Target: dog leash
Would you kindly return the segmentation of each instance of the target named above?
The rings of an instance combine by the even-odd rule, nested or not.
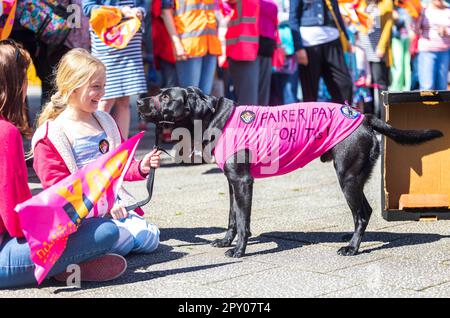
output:
[[[126,211],[130,211],[143,206],[149,203],[152,197],[153,191],[154,182],[155,174],[155,168],[151,167],[149,173],[146,184],[146,187],[148,195],[147,198],[136,203],[125,207]],[[167,154],[168,154],[166,150],[161,148],[159,145],[159,140],[160,126],[156,124],[155,129],[155,144],[153,148],[154,149],[159,150]]]

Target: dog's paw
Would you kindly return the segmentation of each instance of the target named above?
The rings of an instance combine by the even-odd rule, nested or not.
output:
[[[228,247],[231,246],[231,241],[227,239],[216,239],[210,244],[214,247],[218,247],[220,248],[224,247]]]
[[[342,256],[353,256],[357,254],[357,250],[354,247],[350,246],[345,246],[347,247],[343,247],[338,250],[337,253]]]
[[[244,254],[244,253],[240,251],[238,251],[235,249],[231,249],[226,252],[225,251],[225,256],[235,258],[239,258],[245,255]]]

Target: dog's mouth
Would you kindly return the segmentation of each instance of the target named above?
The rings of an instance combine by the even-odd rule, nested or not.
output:
[[[154,123],[156,124],[163,119],[163,116],[160,110],[156,106],[154,101],[154,97],[152,96],[153,97],[148,97],[137,99],[136,104],[137,102],[137,108],[140,118],[148,122]]]
[[[165,128],[169,128],[179,122],[185,119],[185,116],[176,116],[168,110],[164,111],[157,96],[151,96],[143,98],[137,100],[137,107],[140,118],[148,122],[150,122]]]
[[[139,111],[140,118],[148,122],[150,122],[165,128],[169,128],[174,125],[175,125],[177,121],[176,119],[165,116],[161,113],[155,109],[153,108],[146,112]]]

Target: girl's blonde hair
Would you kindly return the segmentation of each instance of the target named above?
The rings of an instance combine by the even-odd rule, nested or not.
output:
[[[81,87],[87,83],[94,74],[101,70],[105,71],[106,69],[104,65],[101,61],[90,54],[87,50],[79,48],[71,50],[63,56],[57,67],[55,81],[57,92],[51,96],[50,102],[46,104],[39,116],[37,122],[38,127],[43,124],[46,120],[53,120],[63,112],[67,106],[70,97],[74,90]]]

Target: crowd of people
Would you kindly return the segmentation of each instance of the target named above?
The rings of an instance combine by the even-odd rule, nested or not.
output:
[[[23,22],[23,10],[21,3],[28,3],[34,0],[17,0],[16,20],[9,38],[21,43],[30,54],[42,84],[42,106],[46,103],[55,91],[54,76],[55,67],[65,53],[74,48],[85,48],[106,65],[107,72],[106,91],[99,108],[111,113],[124,137],[128,138],[130,121],[130,95],[154,94],[156,88],[196,86],[207,94],[224,95],[243,105],[278,105],[301,101],[330,101],[355,105],[363,111],[380,115],[381,90],[447,90],[450,41],[450,9],[444,0],[289,0],[76,0],[53,0],[63,6],[76,5],[80,7],[79,23],[58,46],[41,40]],[[141,26],[124,48],[116,48],[105,43],[98,32],[92,28],[92,11],[102,6],[119,7],[123,18],[137,17],[141,22]]]
[[[380,115],[380,93],[384,90],[447,90],[450,52],[450,9],[444,0],[430,0],[425,3],[409,0],[291,0],[54,0],[62,8],[75,5],[79,7],[78,24],[57,41],[55,37],[46,38],[43,30],[33,30],[33,22],[29,10],[40,1],[28,0],[9,1],[16,8],[13,28],[5,37],[5,13],[0,20],[1,35],[5,38],[0,41],[0,186],[4,195],[0,203],[0,287],[11,287],[33,283],[33,264],[14,206],[30,197],[21,136],[33,138],[34,170],[46,189],[102,155],[101,143],[107,141],[108,147],[115,148],[128,137],[130,128],[130,96],[154,94],[156,88],[196,86],[205,93],[229,97],[240,105],[275,105],[322,100],[353,105],[362,111]],[[74,262],[83,266],[84,280],[104,280],[118,277],[127,266],[123,257],[131,252],[150,253],[158,247],[159,229],[141,217],[138,211],[127,212],[119,200],[108,213],[112,218],[90,218],[70,237],[66,250],[49,275],[61,280],[66,279],[65,266]],[[41,111],[36,121],[28,119],[26,103],[27,70],[32,62],[42,83]],[[159,167],[159,152],[151,151],[141,160],[132,163],[125,178],[130,181],[145,179],[151,167]],[[128,25],[121,30],[112,28],[108,23],[115,21]],[[111,272],[101,274],[95,272],[105,263]],[[125,31],[120,38],[112,36],[113,32]]]

